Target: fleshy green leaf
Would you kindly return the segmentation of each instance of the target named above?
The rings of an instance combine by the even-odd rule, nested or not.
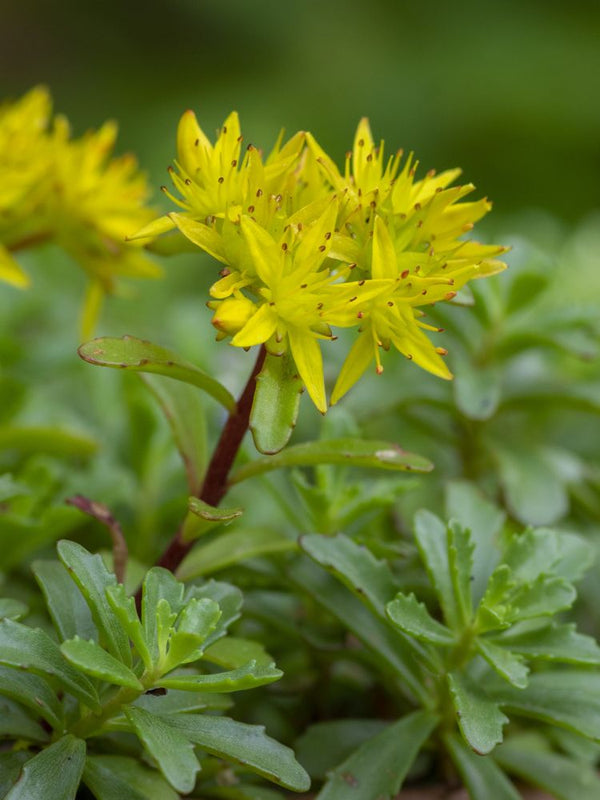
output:
[[[484,368],[464,362],[457,366],[455,378],[453,385],[455,402],[458,408],[469,420],[486,420],[493,416],[497,409],[501,396],[501,374],[496,365]]]
[[[124,709],[126,715],[148,752],[157,763],[163,775],[174,789],[184,794],[191,792],[194,787],[200,766],[194,752],[194,747],[189,738],[172,723],[172,718],[161,717],[150,713],[140,708],[129,706]]]
[[[282,677],[283,673],[272,664],[268,666],[259,666],[252,660],[244,666],[237,669],[221,673],[198,675],[177,676],[163,678],[160,682],[162,687],[191,691],[223,693],[238,691],[272,683]]]
[[[25,750],[19,751],[10,751],[0,752],[0,797],[4,798],[9,789],[16,783],[24,763],[28,759],[29,755]]]
[[[201,536],[215,527],[220,525],[227,524],[240,517],[244,513],[242,508],[227,509],[214,507],[195,497],[190,497],[188,501],[188,508],[190,513],[186,516],[182,530],[182,537],[183,541],[191,541]]]
[[[307,791],[310,785],[309,776],[296,760],[292,750],[267,736],[262,726],[250,725],[238,722],[226,717],[214,717],[206,715],[188,714],[173,717],[171,723],[184,737],[209,753],[242,764],[266,778],[287,788],[297,791]]]
[[[324,779],[329,771],[346,759],[361,745],[387,728],[389,723],[383,720],[353,719],[344,718],[339,720],[320,722],[310,726],[295,742],[296,755],[301,764],[305,767],[313,779]]]
[[[300,537],[300,544],[303,550],[315,561],[338,578],[353,592],[366,600],[374,611],[385,619],[385,606],[397,593],[397,585],[387,562],[376,559],[366,547],[357,544],[343,533],[333,537],[315,534]]]
[[[134,672],[107,652],[97,643],[93,641],[87,641],[78,637],[62,643],[60,649],[69,662],[83,672],[91,676],[117,685],[124,686],[142,691],[144,687],[137,678]]]
[[[98,638],[98,633],[89,608],[81,592],[63,564],[57,561],[36,561],[32,566],[32,570],[45,598],[48,610],[61,641],[79,636],[87,640]]]
[[[256,380],[256,387],[250,419],[250,427],[256,448],[259,452],[269,455],[275,454],[282,450],[288,442],[296,423],[303,384],[297,373],[297,369],[292,356],[288,353],[281,356],[267,355],[262,369]]]
[[[83,774],[83,780],[98,800],[164,800],[179,800],[179,794],[174,791],[159,773],[145,766],[135,759],[123,756],[113,755],[88,756]]]
[[[0,663],[9,666],[31,671],[35,674],[54,676],[64,688],[86,705],[92,708],[98,708],[98,696],[91,682],[65,660],[57,644],[41,629],[35,629],[6,619],[0,623]]]
[[[78,353],[82,359],[92,364],[136,371],[160,374],[198,387],[210,395],[230,411],[234,410],[236,405],[234,398],[222,385],[197,367],[166,348],[129,336],[121,338],[104,337],[95,339],[80,346]]]
[[[194,548],[177,569],[177,577],[184,581],[204,575],[208,575],[244,561],[259,556],[274,554],[297,549],[297,543],[293,540],[274,530],[265,527],[253,529],[244,529],[223,533],[206,544],[199,544]]]
[[[502,728],[509,720],[500,710],[498,704],[484,693],[482,689],[465,676],[458,673],[448,673],[448,683],[457,715],[458,725],[465,739],[473,750],[480,755],[484,755],[490,752],[503,739]]]
[[[24,709],[22,705],[8,698],[0,697],[0,738],[13,740],[18,739],[29,740],[33,742],[46,742],[48,739],[48,732],[37,721],[33,719],[29,712]]]
[[[146,668],[150,669],[153,663],[149,647],[144,633],[144,629],[137,613],[134,598],[128,595],[123,584],[107,587],[106,593],[109,603],[123,628],[133,643]]]
[[[521,796],[492,758],[479,756],[471,750],[455,735],[448,735],[443,739],[457,767],[468,790],[471,800],[522,800]]]
[[[263,645],[253,640],[230,636],[228,636],[217,641],[204,651],[204,659],[226,669],[236,669],[245,665],[250,661],[254,661],[259,667],[268,667],[273,663],[273,659],[265,650]]]
[[[421,510],[415,516],[415,535],[419,551],[426,568],[430,580],[435,590],[447,624],[454,629],[460,628],[460,615],[457,605],[450,568],[448,553],[448,544],[446,527],[442,521],[429,511]]]
[[[197,660],[202,655],[202,646],[210,634],[214,631],[221,616],[221,610],[214,600],[207,598],[192,598],[187,603],[177,619],[177,628],[170,636],[167,656],[162,665],[162,672],[165,673],[170,671],[181,664]]]
[[[170,635],[171,627],[184,604],[183,596],[185,587],[167,570],[160,567],[153,567],[147,573],[143,582],[142,601],[142,622],[145,640],[153,660],[155,663],[163,653]]]
[[[529,670],[525,664],[523,658],[510,652],[509,650],[492,643],[488,639],[478,638],[476,644],[477,650],[500,676],[517,688],[523,688],[527,685]]]
[[[12,425],[8,427],[0,427],[0,450],[14,450],[24,454],[33,453],[37,454],[44,453],[59,457],[83,459],[90,458],[97,450],[99,443],[83,434],[60,429],[55,427],[32,426],[20,427]]]
[[[471,540],[474,546],[473,557],[472,593],[475,599],[479,600],[483,594],[488,580],[499,559],[500,554],[497,541],[507,515],[483,497],[478,488],[467,482],[450,482],[446,488],[446,514],[448,519],[454,519],[464,528],[470,531]]]
[[[43,750],[24,764],[20,778],[6,796],[5,800],[69,800],[74,800],[84,767],[86,754],[86,746],[84,741],[67,734],[59,740]]]
[[[0,666],[0,694],[12,698],[33,711],[36,717],[40,714],[53,728],[59,728],[62,723],[62,710],[61,705],[50,685],[45,679],[31,672],[4,666]]]
[[[228,627],[239,618],[243,601],[242,592],[237,588],[227,583],[211,580],[199,586],[192,584],[187,586],[185,598],[187,603],[192,598],[207,598],[217,603],[221,611],[221,615],[215,628],[203,643],[203,648],[207,648],[227,633]]]
[[[515,737],[498,747],[494,754],[495,760],[509,772],[531,784],[547,791],[558,800],[596,800],[600,795],[600,779],[594,769],[565,756],[535,747],[527,746],[527,737]]]
[[[471,579],[473,568],[473,545],[468,531],[462,528],[458,523],[451,521],[447,529],[447,537],[448,559],[450,573],[459,620],[461,626],[468,625],[471,621],[473,613],[471,591]]]
[[[188,384],[173,381],[157,375],[141,375],[142,379],[157,399],[170,426],[175,443],[183,461],[187,476],[189,490],[194,493],[200,489],[206,462],[206,431],[205,416],[200,393]]]
[[[117,585],[116,577],[107,570],[100,555],[93,555],[76,542],[61,540],[57,546],[57,552],[62,562],[69,571],[87,602],[100,636],[100,641],[115,658],[126,666],[131,666],[132,660],[128,637],[115,615],[106,596],[107,587]]]
[[[372,738],[361,744],[357,750],[331,772],[327,781],[318,796],[319,800],[372,800],[376,797],[380,800],[388,800],[398,792],[420,749],[435,726],[438,719],[428,712],[420,711],[409,715],[390,725]]]
[[[393,601],[387,604],[386,611],[389,619],[405,633],[415,637],[419,640],[444,646],[450,646],[456,643],[455,637],[451,631],[432,617],[429,613],[425,605],[417,600],[414,594],[406,595],[399,593]]]
[[[595,640],[591,637],[577,633],[574,624],[557,624],[553,623],[540,628],[520,630],[511,630],[494,638],[495,642],[508,648],[512,651],[532,659],[551,660],[592,665],[600,663],[600,648]]]
[[[499,463],[500,475],[509,509],[522,523],[536,525],[545,525],[558,521],[568,510],[568,495],[564,484],[544,458],[542,453],[526,449],[510,450],[496,446],[494,451]]]
[[[0,619],[7,619],[18,620],[27,615],[28,611],[28,607],[21,601],[11,598],[0,598]]]
[[[144,694],[138,697],[131,705],[136,708],[140,708],[153,714],[166,715],[212,710],[221,712],[229,710],[233,704],[233,700],[228,695],[212,693],[204,693],[197,691],[189,691],[173,689],[169,689],[166,694]],[[182,669],[177,671],[179,676],[197,674],[191,670]],[[157,681],[157,688],[160,688],[161,681]]]
[[[550,724],[556,724],[600,742],[600,675],[594,672],[586,671],[567,670],[541,673],[531,675],[528,686],[523,691],[508,687],[495,689],[492,694],[498,704],[516,714],[541,720]]]
[[[325,441],[317,441],[295,445],[267,458],[259,458],[237,469],[229,480],[232,485],[255,476],[278,468],[326,464],[340,464],[348,466],[419,472],[430,472],[433,468],[432,463],[424,457],[405,451],[396,445],[388,442],[350,439],[337,439]]]

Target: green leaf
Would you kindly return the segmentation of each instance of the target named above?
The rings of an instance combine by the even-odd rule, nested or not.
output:
[[[154,663],[163,655],[168,641],[173,623],[184,605],[184,586],[167,570],[160,567],[153,567],[147,573],[143,582],[142,597],[142,622],[144,633],[144,637]]]
[[[500,710],[497,703],[485,694],[483,690],[466,676],[456,673],[448,673],[448,683],[457,715],[458,725],[465,739],[473,750],[480,755],[484,755],[490,752],[503,739],[502,728],[509,720]]]
[[[181,664],[195,661],[201,657],[203,644],[215,629],[221,616],[221,610],[218,604],[214,600],[207,598],[192,598],[187,603],[177,619],[177,628],[172,633],[169,640],[168,653],[162,664],[162,670],[163,674],[170,671]]]
[[[471,541],[469,532],[454,521],[450,521],[447,530],[448,561],[458,617],[460,625],[464,627],[472,621],[473,610],[471,592],[471,580],[473,568],[473,545]]]
[[[296,561],[290,571],[291,578],[311,595],[315,600],[343,623],[366,647],[372,659],[381,667],[400,677],[402,686],[411,699],[418,698],[423,703],[429,702],[428,691],[422,685],[415,662],[414,649],[406,638],[388,623],[384,622],[334,578],[307,559]]]
[[[243,513],[243,509],[239,508],[231,509],[226,509],[214,507],[195,497],[188,498],[188,508],[189,512],[185,518],[182,530],[182,541],[191,541],[201,536],[207,532],[220,525],[227,524],[240,517]]]
[[[292,357],[289,353],[281,356],[267,355],[262,369],[256,380],[256,388],[250,418],[250,428],[257,451],[271,456],[282,450],[289,440],[297,421],[300,398],[303,386]]]
[[[46,742],[49,738],[48,733],[20,704],[10,699],[6,698],[0,696],[0,738],[13,740],[18,739],[28,740],[34,742]]]
[[[179,800],[179,794],[172,789],[159,773],[145,766],[135,759],[123,756],[113,755],[88,756],[83,774],[83,781],[98,800],[161,800]]]
[[[565,756],[531,747],[527,747],[526,737],[514,737],[499,747],[494,755],[496,761],[508,771],[529,783],[551,793],[551,796],[561,800],[596,800],[600,795],[600,779],[594,769]]]
[[[457,767],[468,790],[471,800],[522,800],[521,796],[492,758],[478,755],[471,750],[455,735],[445,735],[444,741],[453,760]]]
[[[454,519],[464,528],[469,530],[474,549],[473,554],[473,577],[471,589],[474,598],[478,600],[482,597],[488,580],[499,559],[498,538],[506,518],[505,512],[486,500],[477,487],[465,481],[453,481],[446,486],[446,515],[448,519]]]
[[[0,663],[39,674],[52,676],[58,680],[65,689],[87,706],[94,709],[99,709],[97,693],[89,680],[70,665],[64,658],[57,644],[41,629],[35,629],[7,619],[0,623]]]
[[[209,575],[213,573],[255,557],[297,550],[298,545],[295,541],[274,530],[266,528],[243,529],[221,534],[208,543],[197,545],[183,561],[177,570],[177,577],[184,581],[204,575]]]
[[[526,524],[543,525],[554,523],[566,514],[569,505],[567,491],[563,482],[544,458],[542,452],[523,448],[518,450],[502,448],[496,444],[495,453],[499,463],[500,475],[506,499],[507,506],[517,519]]]
[[[21,427],[11,425],[10,427],[0,427],[0,450],[14,450],[22,454],[32,454],[46,453],[53,456],[68,458],[83,459],[89,458],[98,450],[98,444],[95,440],[80,433],[60,429],[56,427],[33,426]]]
[[[113,610],[121,625],[134,645],[143,662],[146,669],[150,670],[153,665],[151,653],[145,636],[144,629],[138,615],[134,598],[128,595],[123,585],[119,584],[115,586],[109,586],[106,591],[107,598]]]
[[[448,554],[448,541],[446,527],[442,521],[429,511],[421,510],[415,514],[415,535],[418,548],[422,559],[425,565],[430,581],[436,592],[446,623],[453,629],[460,629],[460,614],[455,595]]]
[[[338,720],[319,722],[312,725],[296,740],[295,745],[296,757],[305,768],[313,779],[325,779],[328,772],[334,767],[344,761],[361,745],[387,728],[389,723],[383,720],[359,719],[344,718]]]
[[[29,755],[25,750],[11,751],[0,752],[0,797],[4,798],[9,789],[16,783],[24,763],[28,759]]]
[[[144,688],[133,671],[119,661],[107,652],[97,643],[91,640],[87,641],[77,637],[62,643],[60,649],[69,662],[83,672],[91,676],[116,685],[124,686],[142,691]]]
[[[397,585],[387,562],[376,559],[366,547],[357,544],[347,536],[340,534],[333,537],[317,534],[300,536],[299,545],[313,560],[332,573],[354,593],[366,601],[377,614],[386,619],[385,605],[397,594]]]
[[[403,450],[396,445],[388,442],[360,440],[345,438],[325,441],[317,441],[295,445],[287,448],[281,452],[267,458],[259,458],[237,469],[230,479],[230,484],[235,484],[247,479],[275,469],[300,466],[310,466],[322,464],[339,464],[349,466],[420,472],[430,472],[434,467],[428,459]]]
[[[262,776],[289,789],[297,791],[307,791],[310,785],[309,776],[296,760],[292,750],[266,735],[262,726],[250,725],[238,722],[226,717],[214,717],[206,715],[186,714],[172,718],[171,724],[185,737],[209,753],[242,764]]]
[[[259,666],[253,661],[235,670],[213,674],[176,676],[164,678],[160,681],[161,687],[192,691],[223,693],[238,691],[269,684],[281,678],[283,674],[281,670],[276,669],[274,664],[267,666]]]
[[[226,669],[236,669],[245,665],[250,661],[254,661],[259,667],[269,667],[273,662],[273,658],[265,651],[264,646],[256,641],[232,636],[228,636],[219,640],[204,651],[204,659]]]
[[[233,703],[230,697],[224,694],[204,693],[197,691],[192,692],[183,690],[169,689],[166,694],[155,694],[147,693],[138,697],[131,705],[157,715],[166,715],[210,710],[222,712],[230,709]],[[190,670],[182,669],[177,671],[177,675],[198,674]],[[161,688],[158,680],[156,688]]]
[[[117,585],[117,580],[114,574],[108,572],[100,555],[92,555],[86,549],[76,542],[62,540],[56,545],[59,557],[73,578],[87,602],[100,636],[100,642],[115,658],[126,666],[131,666],[132,661],[131,650],[128,637],[115,615],[106,596],[107,587]]]
[[[488,640],[480,637],[476,641],[477,650],[499,675],[517,688],[523,688],[527,685],[529,670],[525,664],[523,658],[510,652],[509,649],[499,646]]]
[[[201,397],[195,387],[154,375],[141,375],[142,379],[157,399],[170,426],[178,450],[182,458],[186,472],[189,490],[196,493],[200,489],[206,462],[206,431],[205,416]]]
[[[228,410],[233,411],[236,406],[235,399],[222,385],[197,367],[166,348],[129,336],[120,338],[104,337],[95,339],[80,346],[78,353],[82,359],[92,364],[136,371],[159,374],[198,387],[210,395]]]
[[[27,615],[29,610],[27,606],[21,601],[11,598],[0,598],[0,619],[7,619],[18,620]]]
[[[29,487],[14,480],[10,474],[5,474],[0,476],[0,502],[3,503],[16,497],[31,495],[31,490]]]
[[[558,624],[552,623],[540,628],[511,630],[494,637],[493,641],[506,647],[512,651],[533,659],[548,660],[556,660],[566,662],[592,665],[600,663],[600,648],[595,640],[591,637],[577,633],[574,624]]]
[[[528,529],[519,534],[513,534],[510,538],[503,554],[503,562],[510,567],[515,579],[523,583],[532,583],[541,575],[551,576],[554,572],[557,565],[563,557],[563,539],[565,535],[549,529]]]
[[[43,750],[24,764],[20,778],[4,799],[6,800],[74,800],[84,767],[86,754],[86,745],[84,741],[67,734],[56,742]]]
[[[600,675],[590,671],[565,670],[534,674],[530,677],[528,685],[524,690],[518,690],[508,687],[494,689],[492,695],[498,704],[516,714],[537,719],[566,728],[600,742]]]
[[[65,640],[78,636],[87,640],[98,638],[98,633],[89,608],[81,592],[63,564],[57,561],[35,561],[32,566],[33,573],[42,591],[55,628],[61,640]]]
[[[541,272],[520,272],[515,275],[510,283],[506,303],[506,315],[509,316],[522,309],[530,307],[534,299],[548,286],[549,280],[549,275]]]
[[[328,779],[318,796],[319,800],[388,800],[399,791],[408,772],[418,753],[437,723],[437,718],[428,712],[420,711],[409,715],[390,725],[372,738],[365,742],[341,764],[332,770]]]
[[[239,589],[229,584],[211,579],[199,586],[192,584],[187,585],[185,597],[187,603],[193,598],[207,598],[217,603],[222,613],[215,629],[206,639],[203,644],[203,648],[207,648],[226,634],[229,626],[239,618],[243,601],[243,595]]]
[[[47,681],[43,678],[33,673],[5,666],[0,666],[0,694],[12,698],[33,711],[36,718],[39,714],[54,728],[60,728],[63,716],[61,704]]]
[[[576,592],[572,585],[561,578],[548,578],[544,576],[540,576],[532,583],[515,589],[510,596],[510,602],[513,607],[510,617],[511,621],[529,619],[540,616],[550,616],[571,607],[576,598]]]
[[[193,790],[196,780],[196,776],[200,769],[200,765],[194,753],[194,747],[189,738],[173,724],[173,718],[161,717],[150,713],[140,708],[129,706],[124,709],[126,715],[132,726],[148,752],[157,763],[162,773],[171,786],[177,791],[187,795]]]
[[[387,604],[386,611],[389,619],[405,633],[423,641],[444,646],[453,646],[456,642],[455,636],[449,629],[431,617],[425,605],[417,600],[414,594],[406,595],[399,593],[393,601]]]
[[[463,415],[472,420],[486,420],[493,416],[497,410],[501,395],[501,373],[496,365],[485,368],[464,361],[457,366],[455,379],[453,383],[454,397],[456,405]]]

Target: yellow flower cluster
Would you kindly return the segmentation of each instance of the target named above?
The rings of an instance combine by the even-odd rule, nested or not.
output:
[[[461,171],[431,172],[418,181],[412,155],[403,161],[401,152],[385,159],[383,143],[375,145],[367,119],[360,122],[342,174],[310,133],[298,133],[283,145],[282,136],[266,159],[254,146],[244,147],[237,113],[228,116],[213,146],[199,126],[193,112],[187,111],[178,126],[176,166],[170,170],[178,198],[165,191],[180,209],[143,228],[135,237],[143,239],[175,229],[224,264],[221,278],[211,287],[213,322],[219,339],[229,337],[232,345],[245,348],[264,343],[271,354],[291,354],[300,376],[317,408],[324,413],[327,405],[319,340],[335,340],[334,328],[357,327],[358,334],[333,389],[331,404],[340,400],[374,359],[378,374],[382,371],[380,351],[393,345],[402,355],[442,378],[452,377],[442,358],[446,350],[433,345],[424,332],[438,330],[423,322],[421,307],[452,298],[469,279],[492,275],[506,266],[496,258],[508,248],[478,243],[464,237],[491,207],[489,201],[461,202],[474,188],[471,184],[451,186]]]
[[[138,170],[136,160],[129,155],[111,159],[116,137],[116,126],[110,122],[78,139],[71,138],[68,123],[62,116],[52,117],[51,99],[46,89],[40,87],[32,90],[18,101],[0,106],[0,170],[3,179],[0,188],[0,278],[16,286],[26,287],[30,280],[15,258],[15,253],[45,242],[54,242],[64,249],[89,274],[90,282],[83,314],[83,335],[87,338],[92,333],[103,294],[114,291],[119,276],[154,277],[162,273],[143,252],[139,243],[134,245],[124,242],[127,234],[148,223],[155,214],[144,205],[148,193],[146,179]]]

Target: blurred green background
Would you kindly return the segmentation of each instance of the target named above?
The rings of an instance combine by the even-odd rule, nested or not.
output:
[[[281,3],[264,0],[175,0],[146,3],[139,0],[91,2],[24,0],[3,0],[0,33],[0,94],[14,96],[43,81],[54,93],[56,109],[69,115],[77,134],[114,116],[121,124],[120,147],[137,151],[155,186],[165,181],[165,169],[174,155],[174,128],[183,109],[194,108],[206,132],[214,131],[233,107],[241,113],[246,140],[269,148],[282,125],[289,131],[309,128],[340,163],[350,144],[358,118],[369,115],[376,138],[383,137],[389,148],[415,149],[424,169],[463,166],[465,177],[496,202],[496,216],[531,207],[543,208],[568,221],[577,221],[598,204],[600,164],[600,3],[596,0],[471,0],[427,2],[420,0],[290,0]]]

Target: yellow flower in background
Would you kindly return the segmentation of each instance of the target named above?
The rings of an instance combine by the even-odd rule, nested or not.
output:
[[[29,285],[29,279],[11,253],[20,242],[36,242],[46,237],[44,215],[39,213],[48,187],[49,142],[46,134],[51,114],[51,102],[48,92],[40,87],[32,90],[17,102],[0,105],[0,173],[2,177],[0,184],[0,279],[22,288]]]
[[[50,95],[45,88],[35,88],[20,100],[0,107],[0,163],[3,179],[0,189],[0,278],[18,286],[27,286],[29,281],[12,254],[50,241],[60,246],[83,268],[90,278],[82,319],[82,336],[87,339],[92,335],[104,293],[115,291],[119,277],[155,277],[162,272],[141,250],[139,245],[124,242],[127,234],[150,221],[154,215],[145,205],[148,191],[145,177],[139,173],[136,160],[131,156],[112,158],[117,128],[112,122],[78,139],[71,139],[68,124],[62,116],[52,120]]]

